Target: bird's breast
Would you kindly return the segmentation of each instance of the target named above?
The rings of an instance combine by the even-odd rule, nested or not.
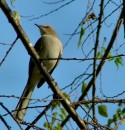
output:
[[[41,59],[43,59],[43,64],[47,69],[49,71],[53,70],[52,69],[55,65],[59,57],[60,54],[61,56],[62,50],[62,45],[61,41],[56,37],[47,35],[43,37],[42,47],[39,56],[40,54]]]

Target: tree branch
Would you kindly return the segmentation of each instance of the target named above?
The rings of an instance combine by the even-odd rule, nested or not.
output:
[[[101,0],[100,7],[100,11],[98,24],[97,29],[96,36],[96,40],[94,50],[94,58],[98,57],[97,56],[99,41],[100,35],[101,25],[103,13],[104,0]],[[97,71],[96,69],[97,61],[98,60],[94,59],[93,64],[93,84],[92,91],[92,95],[93,101],[95,99],[96,89],[96,77],[97,73],[96,75]],[[93,118],[95,121],[96,119],[95,104],[93,102],[92,106]]]
[[[11,50],[17,41],[18,39],[18,37],[16,37],[16,38],[12,44],[11,45],[9,49],[6,53],[6,54],[2,60],[1,59],[0,65],[0,67],[5,60]],[[4,45],[5,45],[5,44],[4,43]]]
[[[35,119],[25,130],[29,130],[33,125],[34,127],[34,124],[36,124],[38,120],[42,117],[51,106],[52,104],[52,100],[47,106]]]
[[[13,116],[10,111],[6,108],[2,102],[0,102],[0,106],[8,113],[9,113],[10,116],[15,120]],[[19,123],[16,121],[17,124],[21,130],[23,130]],[[2,117],[1,118],[2,120]]]
[[[96,99],[94,100],[87,100],[89,101],[82,100],[77,102],[73,102],[72,105],[75,106],[79,105],[80,104],[84,104],[97,103],[125,103],[125,99],[114,99],[110,100],[108,99]]]

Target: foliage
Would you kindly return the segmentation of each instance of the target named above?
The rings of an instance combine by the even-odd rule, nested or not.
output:
[[[108,117],[108,113],[107,106],[105,105],[99,105],[98,107],[98,111],[100,115],[104,117]]]
[[[54,130],[62,130],[61,123],[66,117],[67,116],[67,112],[66,111],[63,107],[58,100],[54,100],[56,101],[53,101],[51,108],[51,116],[50,114],[51,120],[49,122],[45,122],[44,125],[44,127],[48,129],[49,130],[50,128]],[[65,93],[64,92],[65,97],[70,101],[70,97]]]
[[[81,46],[82,42],[82,38],[85,32],[85,30],[82,26],[81,28],[80,35],[78,43],[78,48]]]
[[[123,61],[122,56],[118,56],[117,58],[117,56],[113,56],[111,52],[109,52],[107,57],[108,59],[108,61],[112,61],[113,60],[117,68],[119,68],[120,65],[123,65]],[[106,53],[106,49],[103,45],[101,48],[101,51],[98,51],[97,56],[97,58],[102,58],[102,57],[104,53],[105,51]]]
[[[115,130],[118,130],[119,125],[123,124],[124,126],[125,124],[125,103],[120,103],[119,102],[118,107],[115,114],[111,117],[113,118],[109,118],[108,121],[107,126],[110,127],[113,125],[115,128]]]

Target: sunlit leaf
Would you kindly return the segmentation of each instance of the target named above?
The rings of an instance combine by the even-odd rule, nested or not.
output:
[[[107,106],[103,105],[99,105],[98,107],[98,111],[100,115],[104,117],[108,117],[108,115]]]
[[[60,106],[60,102],[58,101],[53,101],[51,108],[52,111],[56,108]]]
[[[62,130],[62,128],[59,122],[57,125],[58,126],[53,129],[54,130]]]
[[[96,57],[98,58],[102,58],[102,56],[101,52],[98,52]]]
[[[113,53],[109,52],[107,57],[109,58],[108,61],[110,61],[114,59],[112,54]],[[107,49],[103,46],[101,47],[103,51],[104,53],[106,50]]]
[[[57,116],[57,112],[55,112],[52,114],[54,118],[55,117]]]
[[[84,82],[82,85],[81,93],[82,92],[83,94],[85,90],[87,86],[88,85]]]
[[[89,104],[84,104],[84,105],[89,111],[90,107]]]
[[[112,53],[110,52],[108,53],[108,57],[109,59],[108,60],[110,61],[114,59]]]
[[[61,114],[59,114],[59,115],[62,121],[63,119],[64,121],[64,116]]]
[[[44,124],[44,127],[48,128],[48,123],[46,121]]]
[[[85,32],[85,30],[82,26],[81,28],[80,35],[78,43],[78,48],[81,46],[82,42],[82,38]]]
[[[66,116],[66,112],[64,108],[60,108],[61,113],[65,116]]]
[[[114,60],[116,61],[114,61],[118,69],[119,65],[123,65],[123,60],[121,56],[118,57]]]
[[[106,48],[103,46],[101,47],[104,52],[106,51]]]
[[[108,119],[108,126],[110,126],[110,124],[114,121],[112,119]]]

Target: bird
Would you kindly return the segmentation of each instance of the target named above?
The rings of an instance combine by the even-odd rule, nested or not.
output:
[[[44,59],[57,58],[56,60],[45,60],[41,61],[44,67],[46,67],[47,70],[51,75],[52,73],[56,67],[62,54],[63,49],[63,45],[56,32],[51,26],[47,25],[42,25],[34,24],[39,28],[41,35],[41,36],[38,40],[34,46],[34,47],[36,51],[40,57],[40,59]],[[26,113],[27,109],[28,106],[33,92],[36,85],[37,85],[38,89],[39,88],[43,85],[45,81],[44,77],[37,66],[32,59],[31,57],[29,63],[29,68],[28,79],[25,87],[21,97],[18,103],[14,112],[13,116],[18,123],[21,123],[23,120]]]

